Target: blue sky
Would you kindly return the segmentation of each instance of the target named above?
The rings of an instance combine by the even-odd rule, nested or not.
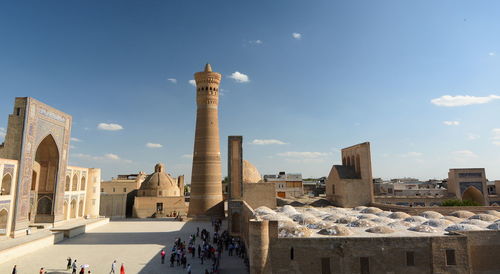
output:
[[[195,89],[188,81],[210,61],[214,70],[223,74],[219,111],[223,173],[226,174],[227,135],[244,135],[244,156],[265,174],[281,171],[300,172],[306,177],[328,175],[331,165],[340,163],[339,149],[364,141],[372,142],[373,176],[387,178],[409,176],[424,179],[446,177],[448,169],[454,167],[485,167],[489,179],[500,179],[500,36],[499,1],[275,1],[1,1],[0,6],[0,128],[5,129],[14,98],[28,96],[34,97],[73,116],[73,137],[70,164],[102,168],[104,178],[140,170],[151,172],[156,162],[164,162],[170,174],[190,177],[195,121]]]

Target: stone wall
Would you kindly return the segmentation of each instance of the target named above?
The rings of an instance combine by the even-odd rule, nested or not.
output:
[[[473,273],[499,273],[500,263],[500,232],[482,231],[468,231],[464,232],[461,232],[461,234],[466,235],[469,246],[470,252],[470,256],[471,268],[473,269]]]
[[[275,192],[275,188],[274,184],[266,183],[243,183],[243,200],[252,208],[257,208],[261,206],[265,206],[270,208],[275,209],[277,205]]]
[[[185,215],[187,212],[187,208],[186,204],[184,200],[184,196],[179,197],[135,197],[133,211],[133,216],[139,218],[148,218],[153,216],[153,214],[157,213],[157,203],[163,203],[163,210],[160,214],[160,216],[171,216],[175,211],[175,215]]]
[[[126,206],[127,194],[110,194],[100,193],[100,210],[99,212],[101,216],[105,216],[111,218],[125,218],[126,214]]]

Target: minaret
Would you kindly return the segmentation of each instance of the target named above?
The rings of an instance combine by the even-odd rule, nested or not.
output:
[[[221,74],[212,71],[210,64],[206,64],[204,71],[195,73],[197,111],[191,183],[191,193],[188,213],[188,217],[195,217],[224,216],[224,210],[222,192],[222,183],[220,147],[219,137],[218,114],[218,108],[219,86],[221,78]]]

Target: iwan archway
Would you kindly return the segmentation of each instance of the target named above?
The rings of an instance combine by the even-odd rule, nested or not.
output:
[[[41,223],[50,223],[54,222],[54,202],[57,182],[59,163],[59,151],[56,143],[52,135],[48,134],[40,143],[36,151],[33,169],[33,176],[31,184],[33,203],[30,207],[30,222]]]
[[[484,197],[480,190],[473,186],[469,186],[464,192],[462,196],[462,200],[468,200],[473,201],[479,204],[480,205],[485,205]]]

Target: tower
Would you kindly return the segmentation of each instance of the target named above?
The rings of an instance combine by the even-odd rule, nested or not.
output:
[[[191,192],[188,216],[193,217],[224,216],[224,210],[222,192],[222,183],[220,147],[218,120],[218,108],[219,86],[221,78],[221,74],[212,71],[210,64],[206,64],[204,71],[195,73],[197,111],[191,183]]]

